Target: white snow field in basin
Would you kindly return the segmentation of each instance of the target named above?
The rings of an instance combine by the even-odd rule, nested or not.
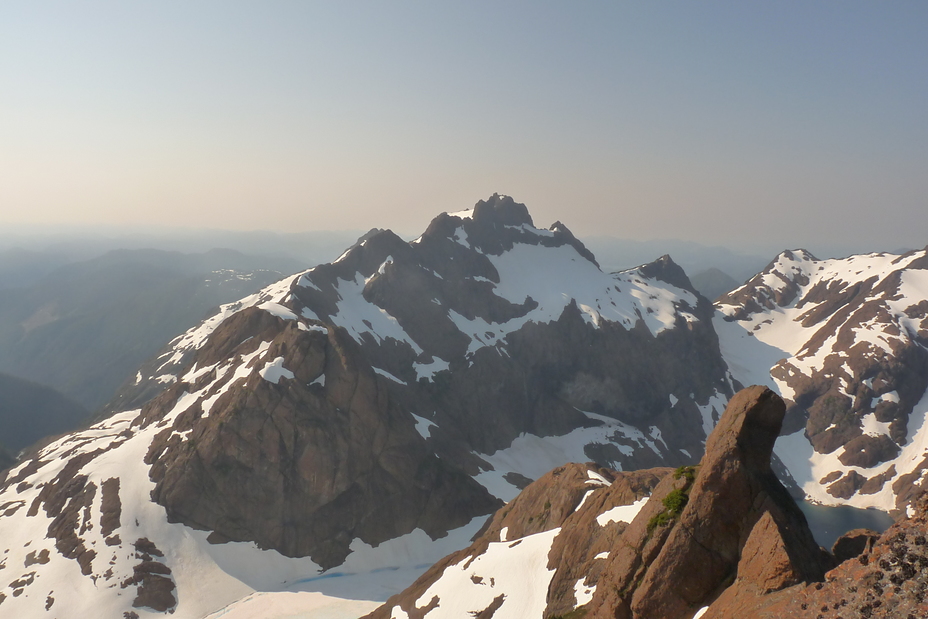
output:
[[[272,593],[262,592],[253,594],[209,615],[206,619],[356,619],[374,610],[380,604],[376,602],[347,600],[329,596],[316,592],[280,592]]]

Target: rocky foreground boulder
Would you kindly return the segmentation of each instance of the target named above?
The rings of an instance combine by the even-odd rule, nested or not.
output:
[[[891,619],[922,619],[928,615],[928,494],[924,494],[907,510],[910,516],[899,521],[882,534],[875,543],[870,542],[865,545],[865,551],[855,558],[849,559],[827,573],[824,582],[795,586],[768,596],[741,599],[739,606],[713,607],[702,619],[738,617],[744,619],[812,618],[820,619],[856,618]]]
[[[834,566],[834,558],[817,545],[800,510],[770,468],[772,450],[783,420],[785,404],[773,391],[755,385],[736,394],[706,444],[706,452],[698,466],[620,473],[583,464],[558,468],[528,487],[519,497],[497,513],[484,533],[467,549],[450,556],[429,570],[412,586],[370,615],[370,619],[474,616],[479,617],[572,617],[634,619],[689,619],[702,610],[705,617],[735,617],[748,604],[774,592],[824,580],[826,571]]]
[[[768,388],[753,386],[736,394],[707,443],[705,455],[689,480],[687,472],[666,478],[625,534],[610,575],[599,599],[594,597],[591,617],[613,616],[606,610],[612,606],[614,616],[625,618],[663,617],[670,619],[691,617],[695,611],[716,601],[748,591],[767,593],[799,583],[821,580],[831,563],[827,554],[818,547],[800,510],[769,467],[773,446],[781,426],[785,410],[784,402]]]

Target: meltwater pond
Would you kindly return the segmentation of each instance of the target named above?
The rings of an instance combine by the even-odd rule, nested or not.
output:
[[[798,500],[798,505],[805,515],[816,541],[823,547],[830,550],[837,538],[853,529],[863,528],[875,530],[881,533],[893,524],[894,520],[885,512],[874,509],[863,509],[847,506],[825,506]]]

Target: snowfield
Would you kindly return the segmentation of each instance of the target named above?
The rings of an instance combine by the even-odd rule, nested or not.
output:
[[[923,309],[920,316],[910,308],[928,299],[928,274],[923,265],[927,251],[912,252],[903,256],[882,253],[854,256],[844,259],[818,260],[802,250],[782,253],[766,271],[727,296],[729,300],[751,291],[760,305],[745,316],[740,304],[720,301],[714,323],[723,355],[734,378],[744,385],[761,384],[771,387],[787,400],[795,398],[794,379],[820,372],[828,363],[832,370],[825,378],[835,378],[837,394],[854,400],[855,381],[873,390],[872,380],[859,377],[851,365],[852,356],[862,365],[890,360],[898,347],[913,344],[924,348]],[[868,479],[888,472],[893,479],[919,468],[928,453],[928,395],[923,395],[909,413],[905,441],[896,457],[868,468],[841,463],[841,448],[828,453],[815,452],[804,429],[779,439],[775,451],[810,500],[826,505],[845,505],[889,511],[896,508],[896,493],[888,482],[877,492],[842,498],[832,496],[823,480],[854,473]],[[889,435],[889,422],[879,422],[873,412],[860,416],[860,432],[870,436]],[[870,409],[882,402],[899,403],[899,394],[893,389],[869,400]],[[872,290],[863,300],[852,296],[864,284]],[[847,305],[832,306],[838,298],[846,298]],[[836,326],[830,317],[837,316],[842,320]],[[785,371],[770,373],[778,367]]]

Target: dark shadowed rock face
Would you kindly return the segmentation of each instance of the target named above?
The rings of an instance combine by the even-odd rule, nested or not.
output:
[[[868,529],[854,529],[840,536],[835,542],[832,548],[832,552],[837,562],[841,563],[850,559],[857,557],[866,551],[870,551],[880,536],[878,532]]]
[[[498,594],[512,595],[514,604],[529,608],[523,593],[494,582],[503,578],[501,553],[516,552],[519,546],[540,544],[549,571],[533,573],[527,564],[525,578],[535,581],[545,599],[543,617],[636,618],[690,619],[700,608],[711,605],[709,612],[728,618],[727,610],[773,592],[823,579],[834,558],[817,546],[801,512],[771,470],[770,460],[786,407],[780,398],[767,388],[753,386],[736,394],[708,441],[705,455],[698,467],[619,473],[574,464],[556,469],[533,484],[495,516],[486,530],[471,547],[448,557],[424,574],[411,588],[392,599],[370,616],[374,619],[390,617],[401,611],[409,616],[427,617],[455,587],[469,587],[468,574],[474,584],[474,607],[456,609],[476,614]],[[627,505],[651,494],[628,525],[608,518],[616,506]],[[591,483],[603,486],[587,491]]]

